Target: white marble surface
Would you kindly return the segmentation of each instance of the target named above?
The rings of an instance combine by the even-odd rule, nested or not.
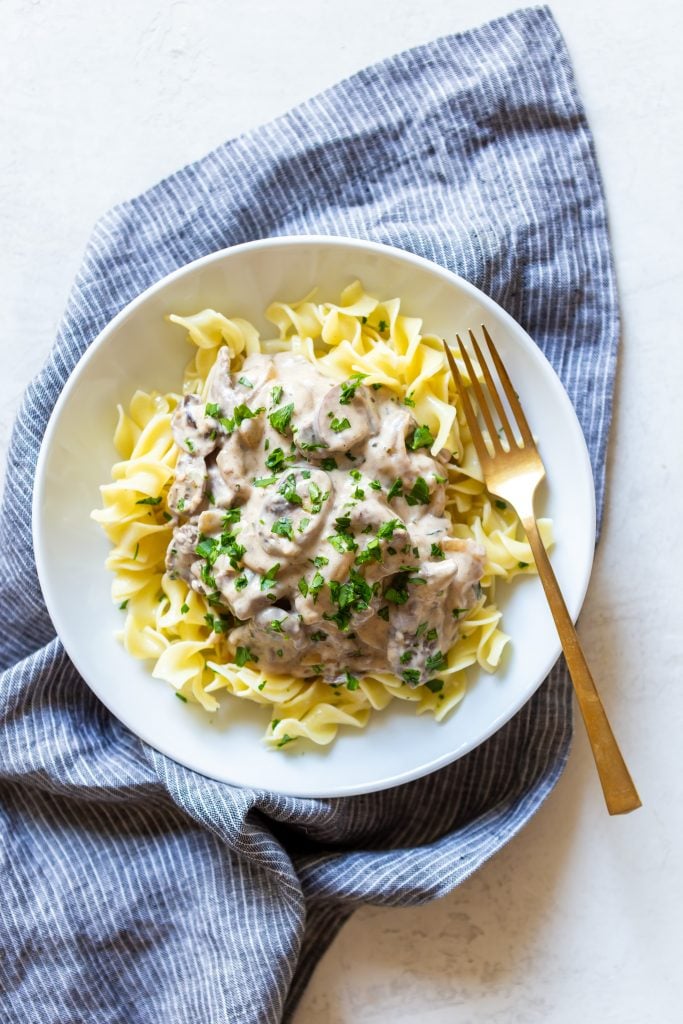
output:
[[[416,910],[363,909],[352,918],[324,957],[296,1014],[296,1024],[336,1024],[420,1020],[425,1024],[469,1024],[473,1022],[669,1024],[680,1019],[681,882],[683,689],[680,676],[681,554],[675,525],[683,503],[680,463],[683,405],[678,392],[683,373],[679,297],[683,281],[680,235],[683,83],[680,52],[683,11],[677,0],[555,1],[553,8],[568,41],[595,135],[609,204],[624,323],[610,459],[608,512],[580,631],[615,727],[645,800],[643,810],[622,820],[607,818],[580,726],[566,773],[551,798],[523,834],[450,897]],[[104,208],[143,189],[177,166],[382,56],[443,33],[465,28],[512,9],[508,2],[420,0],[258,2],[130,0],[107,4],[70,0],[2,0],[0,46],[0,357],[0,443],[4,451],[18,397],[50,344],[90,227]]]

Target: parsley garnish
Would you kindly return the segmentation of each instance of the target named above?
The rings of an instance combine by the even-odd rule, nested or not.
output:
[[[251,380],[245,376],[240,376],[238,379],[238,383],[248,388],[253,388],[253,384]]]
[[[268,417],[272,427],[279,433],[285,435],[294,411],[294,405],[291,403],[284,406],[272,413]]]
[[[261,591],[266,591],[270,589],[275,585],[275,581],[280,568],[280,563],[275,563],[261,579],[260,587]]]
[[[423,447],[431,447],[435,440],[428,426],[422,425],[416,428],[413,434],[407,441],[407,447],[413,450],[417,450]]]
[[[378,480],[374,480],[370,482],[369,487],[374,490],[380,491],[381,489],[381,484]]]
[[[347,671],[346,674],[346,688],[351,691],[356,691],[359,687],[359,680],[354,676]]]
[[[246,588],[248,584],[247,578],[243,575],[235,579],[234,585],[236,590],[240,591]]]
[[[178,692],[175,693],[176,698],[183,702],[183,703],[187,703],[187,698],[182,694]]]
[[[427,671],[438,671],[447,667],[447,660],[445,656],[442,652],[438,651],[433,655],[429,656],[426,661],[426,667]]]
[[[383,332],[387,330],[389,326],[388,322],[387,322],[383,319],[379,321],[378,328],[379,332]]]
[[[265,477],[253,478],[253,485],[258,488],[262,488],[270,485],[276,482],[277,478],[276,476]]]
[[[181,497],[177,502],[177,507],[178,511],[183,511],[185,507],[185,500]]]
[[[440,544],[432,543],[431,546],[431,552],[430,550],[431,557],[441,560],[445,559],[445,554]]]
[[[504,501],[496,498],[495,503],[496,507],[500,509],[506,509],[508,504]]]
[[[213,418],[218,418],[221,414],[220,406],[216,403],[207,403],[205,407],[205,414]]]
[[[326,640],[328,635],[322,631],[316,631],[312,633],[310,638],[314,643],[320,642]]]
[[[132,558],[133,560],[137,560],[137,556],[138,558],[140,544],[136,542],[136,544]]]
[[[305,597],[307,597],[309,588],[306,579],[303,577],[298,580],[298,588],[301,594]]]
[[[407,395],[406,395],[403,400],[405,405],[411,407],[415,407],[415,402],[411,396]]]
[[[388,606],[384,606],[377,611],[378,616],[384,620],[388,622],[389,618],[389,610]]]
[[[283,392],[283,387],[280,385],[276,385],[271,391],[271,401],[273,405],[278,405],[281,400]]]
[[[126,600],[122,601],[120,605],[118,606],[119,610],[124,610],[126,609],[129,602],[129,599],[124,599]]]
[[[329,559],[323,556],[317,556],[313,559],[313,563],[315,567],[320,568],[325,566],[329,564]]]
[[[283,632],[282,625],[283,619],[275,619],[270,621],[269,628],[275,632],[282,634]]]
[[[405,664],[410,662],[414,656],[415,651],[406,651],[401,655],[399,660],[401,664]]]
[[[281,517],[274,522],[271,528],[271,532],[286,539],[293,540],[293,529],[292,520],[288,517]]]
[[[189,452],[192,453],[195,451],[195,446],[191,439],[187,438],[186,438],[184,442]]]
[[[282,494],[285,499],[291,504],[296,505],[302,505],[302,500],[296,489],[296,474],[290,473],[285,479],[278,489],[278,493]]]
[[[180,609],[181,614],[187,614],[185,613],[189,612],[189,607],[187,603],[183,603]]]
[[[403,482],[401,478],[397,478],[392,485],[387,495],[387,500],[390,501],[395,497],[403,495]]]
[[[381,524],[378,530],[377,537],[380,539],[392,539],[396,529],[402,529],[403,525],[399,519],[394,518]]]
[[[350,428],[351,424],[348,418],[339,419],[335,417],[331,419],[330,426],[332,430],[336,433],[344,431]]]
[[[349,404],[353,399],[362,380],[366,378],[368,374],[358,373],[354,373],[348,380],[341,384],[341,389],[340,404],[345,405]]]
[[[443,680],[436,678],[428,680],[424,685],[429,690],[433,693],[437,693],[443,689],[444,684]]]
[[[258,663],[259,659],[258,656],[252,653],[249,647],[245,646],[238,646],[236,650],[235,661],[238,667],[243,667],[248,662]]]
[[[225,511],[222,522],[224,526],[234,523],[239,522],[241,518],[241,511],[238,507],[234,509],[229,509]]]
[[[408,685],[413,686],[418,685],[420,678],[420,674],[419,670],[415,669],[406,669],[401,673],[404,680]]]
[[[296,737],[292,737],[286,734],[277,742],[277,747],[280,748],[284,747],[287,743],[293,742]]]
[[[325,443],[321,442],[309,442],[299,439],[298,442],[299,447],[304,451],[314,451],[319,449],[323,449],[328,447]]]
[[[524,562],[520,561],[519,563],[518,561],[518,566],[520,569],[524,569],[528,567],[529,563]]]
[[[427,483],[423,477],[419,476],[409,494],[405,494],[405,499],[409,506],[413,506],[419,504],[428,504],[430,499],[429,488]]]
[[[322,459],[320,464],[322,469],[328,471],[336,470],[338,467],[335,459],[331,457],[327,457]]]
[[[272,470],[279,471],[285,468],[285,464],[293,459],[295,456],[286,456],[282,448],[279,447],[272,450],[268,455],[265,461],[266,467]]]
[[[161,497],[146,497],[136,501],[136,505],[150,505],[155,506],[161,503]]]
[[[323,502],[328,498],[330,492],[322,492],[321,488],[314,482],[309,484],[308,490],[311,503],[311,512],[314,514],[318,514],[321,510]]]
[[[369,541],[365,549],[358,554],[355,560],[357,564],[361,565],[373,561],[381,562],[382,556],[380,544],[378,538],[374,538]]]

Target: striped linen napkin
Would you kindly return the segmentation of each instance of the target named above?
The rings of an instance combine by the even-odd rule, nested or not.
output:
[[[520,11],[475,30],[437,40],[371,66],[269,124],[225,145],[104,216],[94,230],[49,359],[25,396],[12,439],[0,531],[1,608],[0,765],[0,1019],[45,1024],[72,1022],[273,1022],[289,1017],[317,960],[352,910],[364,901],[391,906],[421,903],[450,891],[521,830],[554,786],[567,759],[571,732],[571,688],[562,663],[519,714],[481,747],[437,774],[390,791],[349,799],[304,800],[220,784],[194,774],[146,746],[109,714],[80,679],[54,634],[36,578],[31,539],[30,504],[35,463],[48,415],[77,360],[110,318],[148,285],[190,260],[235,243],[279,234],[330,233],[370,238],[413,251],[463,275],[499,302],[530,332],[557,370],[576,407],[590,450],[601,511],[618,331],[617,301],[601,184],[591,137],[563,40],[547,7]]]

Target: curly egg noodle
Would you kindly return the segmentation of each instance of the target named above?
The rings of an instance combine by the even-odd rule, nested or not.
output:
[[[112,597],[125,614],[120,639],[131,656],[154,661],[153,677],[169,682],[181,700],[200,704],[207,712],[217,711],[222,692],[266,706],[271,714],[264,741],[272,747],[286,747],[301,736],[319,745],[330,744],[341,726],[364,727],[372,711],[383,709],[394,699],[414,702],[417,713],[430,712],[439,721],[465,696],[467,668],[476,664],[489,673],[497,668],[509,637],[500,630],[501,614],[494,602],[495,581],[535,572],[530,549],[513,509],[488,494],[439,338],[421,333],[422,320],[401,314],[399,299],[380,301],[366,293],[358,281],[343,290],[338,304],[315,301],[315,292],[295,303],[274,302],[265,313],[278,330],[278,338],[262,340],[252,323],[207,309],[189,317],[170,315],[169,320],[186,329],[197,350],[186,369],[182,390],[206,397],[208,376],[222,346],[228,346],[231,370],[238,371],[247,355],[291,350],[303,356],[333,381],[341,382],[360,372],[364,385],[381,384],[410,408],[417,422],[428,426],[434,439],[432,454],[449,449],[446,515],[451,519],[453,537],[475,540],[487,551],[480,598],[461,616],[459,637],[447,654],[447,666],[439,671],[441,687],[411,687],[391,673],[372,673],[354,682],[354,688],[280,675],[239,664],[206,599],[165,570],[165,556],[176,522],[165,504],[179,453],[171,432],[172,415],[182,395],[135,392],[127,410],[120,406],[113,440],[120,459],[112,468],[112,482],[101,487],[103,508],[92,513],[114,546],[104,564],[115,574]],[[550,520],[538,521],[545,544],[552,542]]]

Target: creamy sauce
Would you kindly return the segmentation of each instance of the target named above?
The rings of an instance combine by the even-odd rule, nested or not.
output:
[[[339,386],[302,357],[290,353],[249,355],[238,374],[230,374],[228,349],[222,349],[211,375],[206,402],[193,395],[185,396],[173,417],[173,435],[181,451],[168,503],[177,520],[166,558],[168,571],[208,598],[216,632],[225,632],[241,663],[250,662],[275,673],[347,683],[369,672],[391,672],[413,687],[432,680],[445,665],[444,655],[458,636],[460,616],[478,600],[485,553],[477,544],[449,536],[450,520],[444,515],[446,450],[431,457],[432,436],[386,388],[373,390],[354,377]]]

